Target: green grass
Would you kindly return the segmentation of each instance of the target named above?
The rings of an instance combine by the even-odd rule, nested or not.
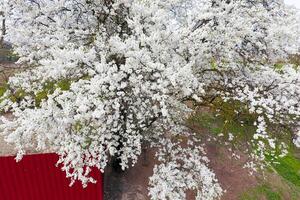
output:
[[[7,89],[7,87],[5,86],[0,86],[0,97],[3,96]]]
[[[216,135],[220,133],[222,130],[223,121],[221,119],[214,116],[213,115],[212,113],[206,113],[202,112],[204,113],[198,113],[189,119],[188,122],[190,124],[195,124],[199,125],[204,128],[210,131],[214,134]]]
[[[244,117],[239,119],[233,119],[231,115],[227,115],[223,113],[223,114],[216,116],[214,112],[202,112],[196,114],[189,119],[188,123],[191,124],[195,124],[200,126],[206,129],[210,132],[215,135],[217,135],[221,133],[224,135],[224,139],[228,140],[228,136],[230,132],[233,136],[234,134],[234,139],[231,143],[236,144],[244,143],[247,141],[251,140],[256,128],[253,126],[253,122],[252,118],[248,118]],[[243,123],[240,122],[243,121]]]
[[[296,186],[300,188],[300,160],[295,157],[290,153],[286,157],[274,159],[276,163],[272,162],[272,166],[280,176],[281,176],[286,180]],[[269,159],[270,159],[270,157],[266,157]]]
[[[256,187],[248,191],[241,195],[239,199],[242,200],[258,200],[262,199],[271,200],[284,200],[279,192],[275,191],[268,185],[264,184]]]

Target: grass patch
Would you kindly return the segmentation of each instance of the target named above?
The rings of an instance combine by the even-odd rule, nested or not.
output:
[[[264,184],[256,187],[255,188],[248,191],[241,195],[239,199],[242,200],[257,200],[261,199],[272,200],[283,200],[282,196],[280,193],[280,192],[275,191],[268,185]]]
[[[7,87],[5,86],[0,86],[0,97],[2,97],[6,91],[7,89]]]
[[[191,125],[196,125],[206,129],[211,133],[216,136],[220,134],[221,132],[223,135],[225,140],[228,140],[229,136],[229,134],[233,134],[234,138],[231,142],[233,144],[243,144],[248,141],[251,140],[256,129],[254,125],[253,127],[253,122],[252,118],[247,118],[247,116],[244,116],[237,119],[232,117],[231,112],[230,114],[224,113],[224,112],[216,116],[216,112],[212,111],[210,112],[199,112],[194,115],[188,120],[188,124]]]
[[[222,131],[223,121],[220,119],[214,116],[213,113],[205,112],[200,112],[202,113],[197,113],[191,117],[188,121],[189,124],[195,124],[200,126],[208,130],[214,134],[216,135],[220,133]]]
[[[291,153],[286,156],[282,158],[278,158],[271,162],[272,167],[276,170],[276,172],[286,180],[291,183],[300,188],[300,160],[296,158],[295,158]],[[268,157],[266,158],[270,160],[270,157]]]

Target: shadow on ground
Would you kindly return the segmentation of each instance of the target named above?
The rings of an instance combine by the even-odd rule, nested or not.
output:
[[[108,166],[105,172],[104,181],[104,200],[149,200],[147,186],[148,188],[148,181],[149,177],[153,174],[153,168],[155,163],[154,156],[154,150],[147,150],[149,151],[144,151],[140,159],[136,165],[123,172],[117,172],[113,170],[111,165]]]

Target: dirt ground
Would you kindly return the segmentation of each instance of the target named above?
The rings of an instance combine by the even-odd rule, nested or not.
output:
[[[119,172],[113,171],[111,166],[108,166],[105,173],[104,180],[104,200],[149,200],[147,187],[148,185],[148,179],[153,173],[153,168],[155,164],[154,156],[155,150],[149,150],[146,152],[144,152],[139,161],[135,166],[129,169],[124,172]]]
[[[15,151],[13,146],[12,145],[8,145],[4,140],[3,136],[0,136],[0,156],[6,156],[15,154]]]
[[[127,170],[127,171],[119,173],[112,170],[110,165],[106,171],[104,179],[105,191],[105,200],[149,200],[147,187],[149,178],[152,174],[153,166],[155,165],[154,150],[150,150],[141,156],[140,162],[134,167]],[[240,160],[235,160],[234,158],[230,158],[230,153],[224,149],[210,143],[207,147],[207,155],[210,160],[210,166],[214,171],[223,189],[226,190],[221,200],[238,200],[240,195],[241,194],[250,188],[255,187],[257,183],[256,177],[250,175],[248,170],[243,168],[242,164],[247,157],[242,155]],[[191,192],[187,197],[187,200],[194,200],[194,196]],[[145,155],[147,159],[144,159]]]
[[[7,156],[16,154],[16,152],[13,146],[8,144],[4,141],[4,136],[0,134],[0,156]],[[12,117],[8,114],[6,114],[5,117],[10,118]],[[0,122],[1,124],[1,120]]]
[[[221,185],[222,189],[226,191],[221,199],[224,200],[238,200],[240,195],[251,188],[255,187],[258,183],[255,175],[250,175],[248,169],[243,168],[245,161],[246,163],[247,156],[240,154],[240,159],[237,160],[231,156],[231,152],[222,147],[217,147],[219,146],[210,143],[207,147],[207,153],[210,160],[210,165],[211,169],[215,172],[218,180]]]

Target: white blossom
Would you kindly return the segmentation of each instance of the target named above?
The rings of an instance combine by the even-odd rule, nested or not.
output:
[[[80,180],[85,185],[94,181],[89,175],[91,167],[96,167],[103,171],[112,157],[117,157],[123,170],[136,163],[141,152],[142,143],[149,140],[160,148],[161,156],[171,153],[171,160],[163,160],[155,167],[153,176],[150,180],[150,195],[152,199],[184,199],[186,189],[193,189],[197,191],[197,199],[210,199],[219,198],[222,192],[213,172],[209,169],[198,146],[186,149],[172,146],[179,143],[161,142],[182,135],[189,135],[183,123],[191,111],[185,104],[185,100],[193,100],[198,103],[209,104],[218,97],[225,102],[239,102],[245,105],[245,109],[256,118],[257,131],[253,138],[257,140],[259,156],[264,157],[264,149],[268,146],[275,149],[275,142],[268,132],[268,126],[275,124],[284,124],[292,127],[297,125],[300,115],[300,76],[299,67],[289,62],[289,56],[299,53],[299,20],[294,9],[286,6],[282,0],[259,0],[255,1],[241,0],[232,1],[218,0],[111,0],[106,1],[90,0],[2,0],[0,6],[6,19],[7,31],[4,38],[12,44],[18,56],[22,71],[9,79],[7,91],[1,99],[1,109],[12,112],[14,120],[6,120],[1,126],[8,142],[15,144],[18,151],[18,160],[24,155],[27,147],[34,147],[41,150],[49,146],[60,156],[59,160],[71,181]]]

